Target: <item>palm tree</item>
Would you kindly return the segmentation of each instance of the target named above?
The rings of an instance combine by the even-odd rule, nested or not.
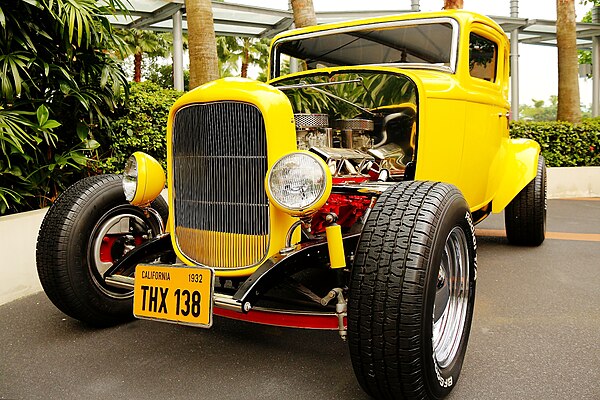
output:
[[[581,122],[580,96],[579,91],[578,68],[578,56],[576,42],[576,22],[575,5],[574,0],[557,0],[557,19],[556,23],[557,33],[558,63],[558,99],[557,120],[575,123]]]
[[[127,30],[117,30],[116,33],[122,39],[126,45],[127,55],[134,55],[134,82],[141,82],[141,73],[143,53],[151,57],[167,57],[171,51],[171,39],[169,34],[162,34],[145,30],[129,29]]]
[[[229,36],[219,36],[217,39],[217,52],[219,59],[220,68],[221,72],[221,76],[227,75],[231,75],[237,71],[238,62],[241,62],[240,73],[240,77],[247,77],[247,74],[249,65],[256,65],[263,70],[267,68],[269,43],[267,38],[259,39],[245,37],[241,38]]]
[[[290,0],[290,4],[292,11],[293,9],[294,23],[296,28],[299,28],[316,25],[317,24],[316,17],[312,0]]]
[[[462,9],[463,7],[463,0],[444,0],[444,9]]]
[[[185,0],[188,26],[188,37],[190,64],[190,90],[205,83],[219,78],[218,60],[217,53],[217,46],[214,28],[212,8],[210,0]]]

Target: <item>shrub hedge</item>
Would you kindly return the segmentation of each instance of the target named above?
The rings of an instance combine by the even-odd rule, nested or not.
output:
[[[169,109],[182,93],[171,89],[165,89],[152,82],[147,81],[140,83],[132,83],[127,108],[111,124],[111,131],[105,133],[101,149],[110,149],[101,157],[97,167],[97,173],[121,173],[128,157],[135,151],[143,151],[155,157],[166,169],[166,128]],[[530,122],[524,121],[512,122],[510,130],[511,137],[533,139],[539,143],[548,166],[558,167],[575,166],[600,166],[600,118],[586,119],[583,123],[575,125],[567,122]]]
[[[128,102],[120,117],[111,122],[110,131],[106,132],[102,148],[108,150],[101,158],[97,166],[98,173],[121,173],[128,157],[135,151],[142,151],[158,159],[166,170],[166,135],[167,121],[170,108],[182,93],[171,89],[164,89],[151,82],[132,83]]]
[[[548,166],[557,167],[586,166],[600,166],[600,118],[584,120],[581,124],[573,124],[566,122],[512,122],[511,127],[511,137],[533,139],[539,143]]]

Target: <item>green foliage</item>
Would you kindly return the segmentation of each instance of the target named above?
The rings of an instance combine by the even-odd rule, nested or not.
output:
[[[136,151],[142,151],[158,159],[166,170],[166,135],[167,121],[170,108],[176,99],[183,93],[169,89],[164,89],[153,83],[149,81],[131,84],[130,97],[123,115],[111,123],[110,132],[102,147],[111,150],[103,155],[97,167],[105,173],[121,173],[128,157]]]
[[[591,51],[587,50],[578,50],[578,60],[579,64],[592,64],[592,55]],[[582,19],[581,22],[588,23],[592,23],[592,10],[589,10]],[[579,3],[586,5],[590,4],[593,6],[600,6],[600,0],[584,0]]]
[[[554,95],[550,96],[549,103],[551,104],[547,105],[544,100],[540,100],[532,99],[532,105],[527,104],[525,105],[521,104],[519,108],[520,110],[520,119],[527,121],[555,121],[557,116],[557,107],[558,97]]]
[[[552,95],[549,99],[549,105],[543,100],[532,99],[532,104],[521,104],[519,108],[519,115],[521,120],[526,121],[534,121],[538,122],[545,121],[556,121],[557,117],[557,112],[558,96]],[[590,108],[583,105],[581,105],[582,118],[591,118],[591,113]]]
[[[169,33],[158,33],[153,31],[133,29],[116,29],[115,33],[125,44],[125,53],[120,56],[128,56],[142,53],[150,57],[166,57],[171,54],[172,46],[172,35]]]
[[[219,68],[221,73],[221,77],[234,76],[239,75],[246,78],[248,66],[253,65],[260,69],[258,80],[266,81],[266,72],[268,65],[269,40],[265,38],[259,39],[243,37],[223,36],[217,36],[217,53],[219,61]]]
[[[156,61],[150,63],[150,64],[143,73],[143,76],[149,81],[156,84],[162,88],[169,89],[173,89],[173,64],[160,65]],[[189,70],[184,70],[184,91],[189,91]]]
[[[172,51],[172,35],[168,33],[158,33],[153,31],[133,29],[118,29],[114,31],[116,35],[124,44],[125,53],[119,53],[120,58],[124,59],[129,56],[133,56],[133,79],[137,82],[141,81],[143,65],[148,63],[143,63],[142,59],[144,55],[152,58],[161,57],[166,57],[170,55]]]
[[[56,197],[58,192],[86,173],[86,166],[96,155],[98,143],[94,136],[94,129],[107,123],[110,115],[118,105],[118,100],[127,89],[125,77],[118,63],[110,54],[120,50],[120,42],[114,40],[107,15],[114,13],[116,8],[125,8],[120,0],[17,0],[0,4],[0,214],[45,206]]]
[[[600,166],[600,118],[586,119],[580,124],[573,124],[566,122],[512,122],[511,127],[511,137],[533,139],[539,143],[548,166],[557,167],[584,166]]]

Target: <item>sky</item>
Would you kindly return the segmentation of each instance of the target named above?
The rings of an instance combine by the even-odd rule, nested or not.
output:
[[[519,44],[520,98],[520,104],[531,104],[531,99],[548,101],[550,95],[557,95],[558,88],[557,67],[557,49],[552,47]],[[313,0],[316,11],[384,10],[410,10],[411,0]],[[519,0],[519,17],[525,18],[556,20],[556,0]],[[510,16],[510,0],[464,0],[464,9],[473,11],[492,16]],[[231,0],[230,2],[264,7],[269,8],[288,9],[288,0]],[[592,81],[581,78],[580,83],[580,90],[581,104],[590,105],[592,101]],[[443,5],[443,0],[420,0],[421,11],[429,11],[440,10]],[[576,0],[577,20],[581,20],[590,6],[583,6]]]

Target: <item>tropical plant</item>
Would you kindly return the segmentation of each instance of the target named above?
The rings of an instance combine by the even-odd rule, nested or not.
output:
[[[0,213],[12,212],[43,206],[56,197],[58,192],[86,172],[84,168],[96,154],[98,143],[94,137],[95,128],[107,123],[109,116],[118,105],[117,96],[128,91],[126,80],[118,61],[110,55],[123,48],[114,38],[107,15],[125,7],[120,0],[16,0],[0,3],[0,152]]]
[[[217,54],[218,54],[221,77],[226,76],[230,76],[238,74],[238,69],[241,77],[248,77],[248,67],[255,64],[264,73],[268,66],[268,62],[269,40],[265,38],[260,39],[245,37],[217,36]]]
[[[121,58],[132,55],[134,59],[134,82],[140,82],[142,75],[142,62],[144,54],[150,57],[166,57],[171,54],[172,44],[172,38],[171,34],[165,33],[159,33],[147,30],[129,29],[119,29],[114,31],[126,45],[126,53],[121,55]]]
[[[578,60],[579,64],[592,64],[592,52],[589,50],[578,50]],[[593,23],[592,16],[592,10],[589,10],[582,19],[581,22],[588,23]],[[590,1],[583,1],[582,4],[593,3],[595,6],[600,5]],[[600,4],[600,0],[598,1]]]
[[[173,74],[173,64],[166,64],[162,65],[155,60],[154,60],[149,63],[148,67],[144,70],[144,76],[146,80],[155,84],[165,89],[174,89]],[[183,70],[184,82],[184,89],[185,91],[189,90],[189,70]]]

